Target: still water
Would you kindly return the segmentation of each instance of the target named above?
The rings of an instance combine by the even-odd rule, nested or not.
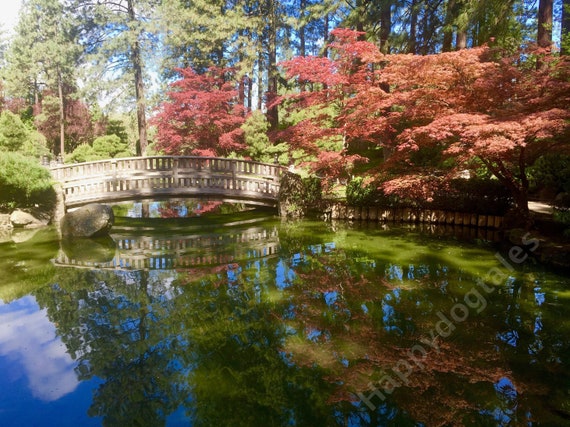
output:
[[[284,224],[271,218],[248,224],[190,228],[177,227],[169,231],[114,229],[110,240],[59,243],[52,229],[15,237],[0,244],[0,426],[328,426],[570,426],[570,278],[544,269],[527,256],[539,243],[529,234],[519,246],[501,248],[468,230],[454,235],[450,230],[304,221]]]

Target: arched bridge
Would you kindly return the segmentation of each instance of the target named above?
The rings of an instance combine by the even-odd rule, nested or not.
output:
[[[212,197],[255,205],[276,207],[279,189],[279,181],[283,168],[278,165],[245,160],[207,157],[173,156],[151,156],[147,157],[122,158],[51,167],[52,176],[62,185],[65,208],[77,207],[90,203],[108,203],[132,200],[185,197]]]

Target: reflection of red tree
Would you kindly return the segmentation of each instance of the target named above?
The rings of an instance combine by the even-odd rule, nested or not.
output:
[[[164,206],[162,206],[158,208],[158,212],[161,218],[176,218],[180,217],[178,207],[177,205],[173,206],[173,205],[169,203]]]
[[[206,213],[210,213],[215,212],[217,208],[222,205],[223,202],[219,201],[207,201],[198,203],[195,208],[189,208],[186,216],[201,215]],[[158,208],[158,212],[161,218],[178,218],[182,216],[180,212],[180,205],[170,203],[166,203],[166,204]]]
[[[220,286],[227,285],[227,271],[236,270],[240,268],[239,263],[230,263],[216,266],[210,266],[190,268],[177,268],[177,272],[185,274],[179,275],[179,283],[183,286],[189,286],[199,280],[207,278],[212,278],[212,276],[218,276],[211,282],[214,288],[219,288]]]
[[[495,334],[490,326],[487,335],[481,330],[487,327],[476,318],[466,320],[450,338],[437,338],[431,346],[424,342],[431,339],[428,331],[433,330],[437,318],[432,304],[424,290],[408,289],[370,280],[350,267],[347,256],[338,252],[335,256],[328,255],[311,258],[311,268],[297,270],[298,281],[291,288],[296,315],[292,326],[303,334],[287,340],[285,350],[297,364],[304,366],[322,366],[328,373],[328,380],[333,384],[341,384],[330,398],[331,402],[360,401],[357,392],[370,397],[372,403],[378,407],[384,402],[372,394],[375,388],[417,421],[431,426],[462,425],[467,413],[478,413],[486,402],[497,401],[494,386],[501,377],[510,376],[507,368],[501,369],[500,355],[494,350],[492,340]],[[398,303],[393,303],[398,315],[394,322],[414,323],[402,334],[388,330],[383,310],[387,295],[397,295]],[[391,394],[385,392],[380,384],[383,375],[391,373],[397,387]],[[405,382],[392,372],[396,368],[402,369],[406,363],[413,368]],[[434,279],[427,276],[419,279],[427,288]],[[471,387],[477,388],[478,396],[470,396]],[[410,351],[414,352],[417,363],[410,357]],[[332,300],[326,301],[326,295],[335,295]],[[516,383],[518,392],[525,391]],[[368,313],[361,308],[366,305]],[[425,354],[420,351],[419,346],[425,350]]]
[[[205,213],[212,212],[214,212],[218,207],[222,205],[222,201],[207,201],[209,202],[200,203],[198,207],[194,209],[194,213],[197,215],[201,215]]]

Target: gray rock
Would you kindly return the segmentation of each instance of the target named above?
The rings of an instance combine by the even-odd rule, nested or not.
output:
[[[69,238],[77,237],[81,238],[88,237],[94,237],[108,235],[114,222],[114,215],[110,206],[98,204],[90,204],[73,211],[65,214],[61,221],[61,231],[62,237]]]
[[[20,210],[15,210],[17,211],[12,212],[10,216],[10,221],[12,225],[16,228],[36,228],[46,226],[46,222],[42,221],[31,214]]]

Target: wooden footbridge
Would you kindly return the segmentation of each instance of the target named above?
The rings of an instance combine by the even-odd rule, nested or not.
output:
[[[51,168],[52,175],[62,188],[65,209],[77,207],[91,203],[111,203],[132,200],[194,197],[206,197],[238,202],[253,205],[276,207],[278,202],[279,182],[283,168],[278,165],[245,160],[208,157],[170,156],[152,156],[146,157],[121,158],[67,165],[59,165]]]

